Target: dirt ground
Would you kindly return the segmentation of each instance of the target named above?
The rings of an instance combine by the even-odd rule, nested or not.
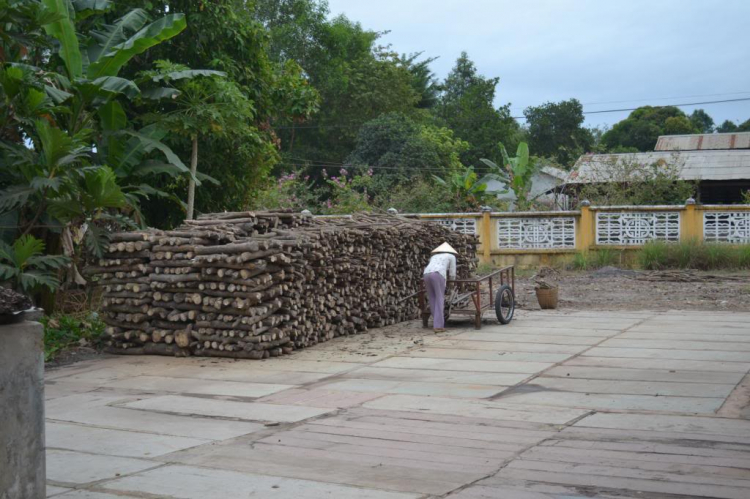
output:
[[[601,271],[561,273],[559,279],[559,309],[597,310],[703,310],[750,311],[750,272],[723,273],[691,271],[686,274],[677,272],[678,276],[687,277],[692,282],[680,282],[669,280],[669,273],[658,273],[610,269]],[[518,277],[516,293],[518,308],[532,310],[540,309],[535,296],[533,277]]]

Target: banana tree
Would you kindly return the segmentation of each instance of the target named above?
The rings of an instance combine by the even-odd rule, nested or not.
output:
[[[468,167],[461,171],[452,173],[444,179],[433,175],[435,182],[447,189],[458,209],[477,209],[487,203],[488,197],[492,195],[487,192],[488,182],[493,180],[502,181],[502,177],[493,173],[488,174],[480,178],[472,167]]]
[[[503,158],[504,168],[502,168],[492,161],[484,158],[480,159],[485,165],[489,167],[491,172],[501,177],[513,191],[516,197],[516,203],[520,209],[527,209],[530,203],[529,196],[532,185],[532,179],[539,169],[539,164],[530,157],[527,143],[521,142],[518,146],[515,157],[510,158],[503,144],[498,144]]]

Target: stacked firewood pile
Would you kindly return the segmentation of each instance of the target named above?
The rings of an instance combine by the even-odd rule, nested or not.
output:
[[[107,324],[107,349],[115,353],[213,356],[257,359],[280,355],[330,339],[419,317],[415,299],[405,299],[419,289],[422,271],[435,247],[447,240],[459,253],[459,276],[468,277],[475,269],[476,236],[458,234],[436,224],[388,215],[357,215],[339,218],[315,218],[284,212],[206,214],[171,231],[153,230],[114,234],[106,257],[86,270],[103,288],[103,319]]]

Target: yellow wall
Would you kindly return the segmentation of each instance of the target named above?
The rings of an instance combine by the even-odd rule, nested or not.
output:
[[[637,206],[615,207],[593,207],[584,202],[579,211],[557,212],[491,213],[487,211],[481,213],[416,215],[422,219],[475,219],[477,232],[480,242],[476,255],[482,263],[491,263],[497,266],[514,265],[519,268],[532,268],[544,265],[554,266],[563,265],[571,260],[575,253],[606,248],[621,252],[623,263],[632,261],[638,246],[615,246],[609,245],[596,247],[596,212],[639,212],[680,211],[680,241],[703,240],[703,213],[713,211],[750,212],[750,205],[737,205],[719,206],[697,205],[690,199],[684,206]],[[507,249],[498,247],[497,220],[501,218],[552,218],[554,217],[573,217],[575,221],[575,248],[565,249]]]

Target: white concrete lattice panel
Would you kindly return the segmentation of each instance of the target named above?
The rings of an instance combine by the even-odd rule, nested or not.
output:
[[[678,242],[680,237],[680,213],[676,211],[632,212],[624,211],[620,212],[596,212],[596,245],[611,245],[638,246],[650,241],[658,240],[668,242]]]
[[[504,249],[575,249],[575,217],[550,217],[544,218],[534,217],[518,218],[502,218],[497,220],[498,247]]]
[[[739,212],[725,211],[711,211],[703,213],[703,225],[704,241],[709,242],[750,243],[750,211]]]

